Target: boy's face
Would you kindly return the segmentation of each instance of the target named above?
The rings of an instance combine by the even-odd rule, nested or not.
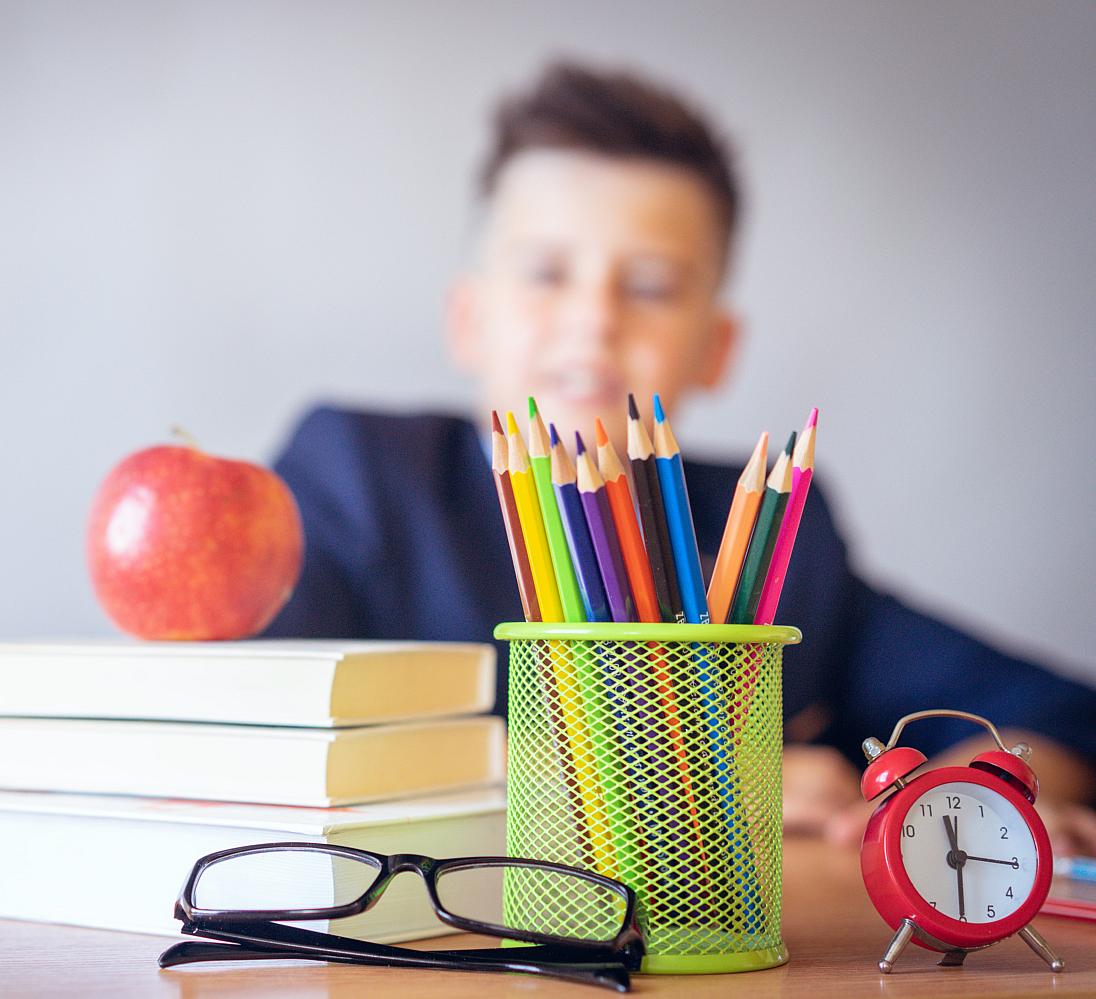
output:
[[[458,365],[479,379],[482,411],[513,409],[523,427],[527,395],[535,395],[542,414],[572,441],[575,429],[592,438],[594,417],[600,416],[619,447],[624,437],[626,394],[634,391],[644,416],[650,418],[651,394],[658,391],[668,411],[690,388],[715,386],[721,379],[735,339],[734,323],[717,301],[723,255],[711,197],[701,181],[683,170],[652,161],[610,159],[578,152],[539,150],[520,154],[505,168],[489,208],[478,267],[454,288],[449,307],[450,343]]]

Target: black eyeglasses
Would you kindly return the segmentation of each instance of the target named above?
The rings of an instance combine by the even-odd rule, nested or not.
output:
[[[347,847],[309,843],[271,843],[219,851],[198,859],[175,905],[175,917],[183,922],[182,932],[227,943],[182,942],[171,947],[158,958],[162,969],[191,962],[302,959],[408,968],[531,973],[628,992],[631,972],[639,969],[645,948],[636,917],[636,896],[630,887],[598,874],[560,864],[506,857],[467,857],[440,860],[415,854],[387,855]],[[366,912],[374,907],[397,874],[415,871],[422,879],[435,914],[442,923],[460,930],[532,945],[497,948],[421,951],[282,924],[292,922],[346,919]]]

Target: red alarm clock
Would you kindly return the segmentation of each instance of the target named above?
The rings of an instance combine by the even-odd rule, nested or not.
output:
[[[1017,933],[1057,973],[1065,966],[1030,924],[1048,895],[1052,873],[1052,853],[1045,826],[1033,806],[1039,782],[1027,761],[1031,749],[1023,743],[1008,750],[992,722],[975,715],[955,710],[926,710],[899,719],[886,746],[871,737],[862,746],[869,763],[861,780],[861,791],[869,802],[890,791],[868,820],[861,849],[861,866],[865,886],[876,909],[895,933],[878,967],[887,974],[908,942],[945,954],[940,965],[960,965],[969,951],[981,949]],[[997,747],[974,758],[969,766],[945,767],[910,776],[928,760],[917,749],[895,746],[906,724],[929,717],[961,718],[982,725],[991,733]]]

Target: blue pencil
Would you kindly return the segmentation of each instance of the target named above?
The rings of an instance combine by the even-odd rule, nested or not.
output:
[[[664,503],[679,587],[687,623],[710,623],[710,616],[680,452],[657,393],[654,397],[654,430],[655,460]],[[756,869],[746,830],[747,822],[738,807],[733,747],[726,737],[728,715],[731,710],[727,690],[699,643],[694,645],[693,670],[708,738],[711,770],[705,776],[714,780],[725,819],[724,844],[729,849],[733,830],[737,830],[741,850],[734,858],[734,880],[756,878]],[[732,921],[747,932],[757,932],[764,924],[764,909],[749,901],[743,914],[733,914]]]
[[[606,622],[611,620],[611,614],[577,485],[576,472],[553,424],[550,424],[550,442],[552,482],[586,617],[587,622]]]
[[[671,542],[674,563],[687,623],[711,623],[705,588],[680,451],[664,412],[659,396],[654,394],[654,440],[657,470]]]

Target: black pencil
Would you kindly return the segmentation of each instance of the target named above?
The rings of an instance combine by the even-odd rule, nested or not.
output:
[[[641,524],[661,615],[664,622],[684,622],[685,617],[674,566],[671,545],[658,477],[654,449],[649,436],[641,421],[633,394],[629,393],[628,452],[638,504]]]

